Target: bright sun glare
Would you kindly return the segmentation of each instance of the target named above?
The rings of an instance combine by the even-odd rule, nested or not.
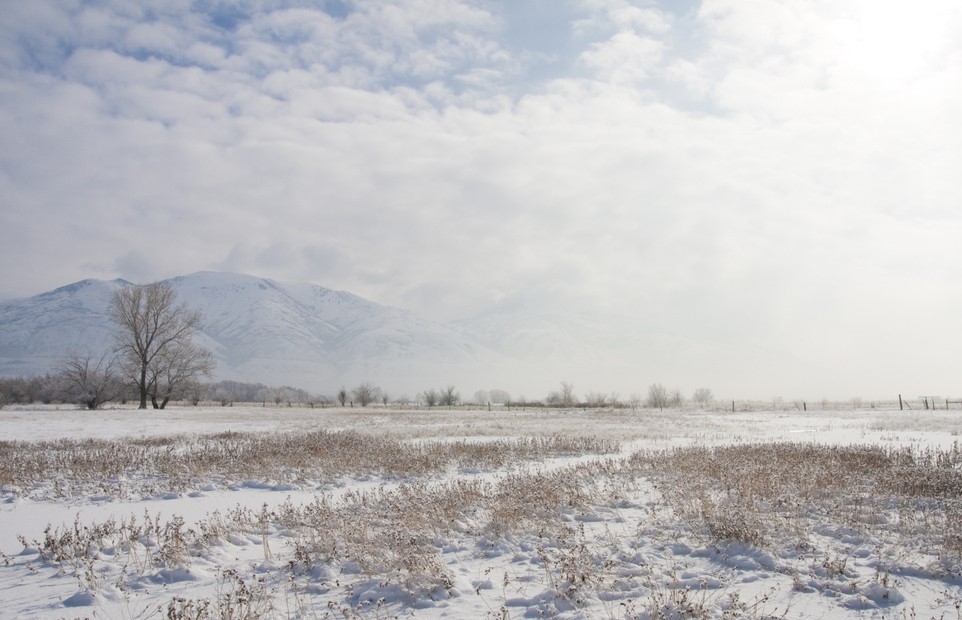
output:
[[[844,67],[874,80],[885,82],[898,82],[915,79],[938,64],[941,53],[945,51],[949,40],[949,26],[953,21],[950,17],[959,12],[956,0],[929,0],[913,3],[891,0],[860,0],[855,3],[855,9],[840,26],[838,31],[840,48],[839,61]]]

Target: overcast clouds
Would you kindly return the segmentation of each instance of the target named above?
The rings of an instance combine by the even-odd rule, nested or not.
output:
[[[956,0],[705,0],[701,2],[396,0],[371,2],[0,1],[0,296],[27,296],[89,276],[146,281],[203,270],[228,270],[342,289],[443,320],[469,316],[500,304],[558,304],[623,312],[659,330],[780,349],[853,377],[870,392],[910,374],[938,393],[959,387],[962,299],[962,6]]]

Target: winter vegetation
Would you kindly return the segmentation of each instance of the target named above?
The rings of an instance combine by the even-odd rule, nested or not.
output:
[[[201,406],[214,404],[224,407],[248,405],[320,408],[339,406],[413,408],[493,406],[510,408],[579,409],[613,408],[646,409],[682,408],[703,411],[723,411],[735,408],[739,411],[830,411],[899,407],[899,400],[869,400],[859,397],[842,400],[822,398],[809,400],[774,397],[768,401],[716,399],[710,388],[698,388],[687,399],[678,388],[669,391],[660,383],[650,384],[646,398],[635,392],[623,398],[616,393],[586,392],[583,397],[575,394],[571,382],[561,382],[572,390],[566,397],[563,390],[551,390],[542,399],[515,396],[502,389],[476,390],[471,398],[463,398],[457,388],[450,385],[443,389],[431,388],[419,392],[412,398],[403,393],[394,398],[374,382],[366,382],[350,388],[342,387],[334,394],[316,393],[292,386],[274,386],[230,380],[191,383],[175,394],[177,405]],[[138,392],[128,383],[107,380],[113,375],[102,370],[112,361],[85,355],[65,358],[57,372],[29,377],[0,377],[0,405],[76,405],[81,408],[94,409],[106,406],[124,406],[137,400]],[[903,410],[962,409],[962,397],[929,395],[901,399]]]
[[[40,618],[561,618],[957,618],[962,617],[962,419],[957,411],[925,409],[906,412],[890,406],[803,411],[709,412],[689,408],[495,408],[289,407],[285,405],[174,406],[146,417],[131,406],[90,411],[50,406],[11,406],[0,413],[0,489],[0,594],[10,614]]]

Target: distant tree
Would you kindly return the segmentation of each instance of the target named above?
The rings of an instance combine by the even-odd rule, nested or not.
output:
[[[317,406],[326,407],[334,402],[332,398],[323,394],[310,394],[307,398],[307,402],[308,406],[312,409]]]
[[[43,400],[47,392],[56,392],[56,382],[55,378],[48,376],[46,377],[10,377],[0,380],[0,390],[4,395],[4,403],[8,405],[23,405],[35,402],[39,399]]]
[[[384,406],[388,406],[387,405],[389,401],[389,395],[385,392],[381,394],[381,401]]]
[[[669,403],[669,398],[667,389],[660,383],[650,384],[648,391],[647,403],[648,407],[664,409]]]
[[[105,354],[96,360],[88,353],[83,355],[71,355],[60,362],[57,374],[63,385],[64,399],[78,404],[90,410],[101,408],[104,403],[117,399],[123,389],[116,368],[116,361],[111,355]]]
[[[433,407],[437,405],[440,401],[441,396],[439,392],[433,388],[424,391],[421,395],[421,399],[428,408]]]
[[[369,404],[377,399],[380,393],[380,389],[369,381],[356,386],[352,391],[353,399],[360,404],[361,407],[365,407]]]
[[[545,399],[545,404],[550,406],[559,407],[572,407],[577,405],[577,398],[574,393],[574,386],[571,382],[562,381],[560,384],[560,390],[556,390],[549,392]]]
[[[678,407],[682,406],[684,403],[684,398],[682,394],[681,390],[676,388],[671,393],[669,399],[669,403],[671,406]]]
[[[208,397],[219,402],[224,406],[237,402],[250,402],[265,401],[259,396],[263,389],[266,394],[267,387],[259,383],[250,383],[228,380],[224,380],[210,384],[208,391]]]
[[[184,387],[183,392],[184,399],[192,405],[197,406],[203,400],[208,399],[210,395],[209,386],[210,385],[198,382],[192,382]]]
[[[219,385],[212,388],[211,395],[212,399],[219,402],[221,406],[225,407],[233,404],[234,400],[229,389]]]
[[[274,401],[274,390],[269,387],[261,384],[254,394],[254,401],[263,403],[265,406],[268,401]]]
[[[307,393],[303,390],[287,386],[282,386],[274,390],[276,404],[285,404],[289,407],[292,407],[294,403],[298,403],[305,402],[308,398]]]
[[[590,392],[585,395],[585,405],[592,407],[603,407],[609,404],[608,396],[603,393],[597,392]]]
[[[26,404],[39,401],[44,404],[62,400],[62,383],[57,375],[46,374],[41,376],[23,377],[0,377],[0,396],[2,396],[2,404]]]
[[[708,388],[703,387],[695,390],[691,399],[696,403],[703,406],[712,404],[714,398],[712,391]]]
[[[170,282],[157,282],[145,285],[129,285],[116,290],[111,300],[109,315],[117,328],[115,334],[116,345],[115,352],[126,376],[139,391],[139,409],[146,409],[149,395],[157,408],[159,396],[165,403],[180,385],[211,373],[213,366],[213,359],[209,352],[192,344],[191,340],[199,330],[201,315],[199,311],[190,309],[184,304],[176,305],[176,296]]]
[[[484,405],[490,402],[489,396],[487,390],[477,390],[473,398],[474,404],[480,405]]]
[[[337,393],[337,399],[341,407],[344,407],[347,401],[348,395],[346,389],[343,385]]]
[[[460,401],[460,395],[457,391],[454,386],[450,385],[440,392],[439,404],[443,406],[447,406],[449,407],[457,405]]]

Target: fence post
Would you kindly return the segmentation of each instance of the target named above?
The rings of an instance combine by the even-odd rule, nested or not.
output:
[[[900,411],[903,410],[903,404],[901,394],[898,395]]]

